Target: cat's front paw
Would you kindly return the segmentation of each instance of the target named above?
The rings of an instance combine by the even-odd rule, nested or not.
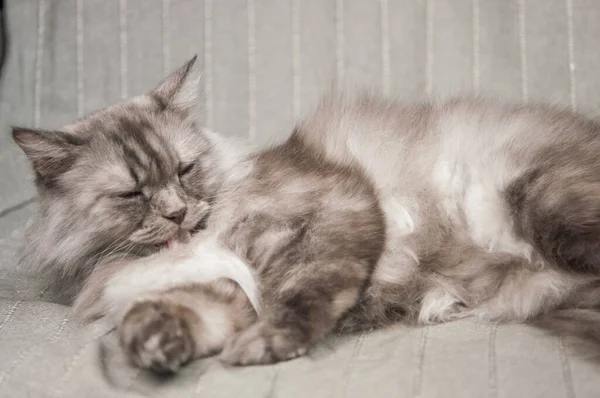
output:
[[[158,373],[174,373],[183,365],[190,361],[194,356],[195,346],[189,321],[189,317],[194,315],[188,308],[165,301],[148,301],[137,302],[126,314],[119,328],[119,340],[124,353],[133,364],[143,369],[148,369]]]
[[[302,333],[288,328],[277,328],[264,322],[259,321],[248,329],[227,341],[223,350],[219,358],[225,363],[238,366],[265,364],[269,364],[292,359],[305,354],[308,349],[308,345],[302,337]]]

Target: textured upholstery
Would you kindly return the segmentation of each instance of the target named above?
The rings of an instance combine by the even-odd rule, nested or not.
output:
[[[125,365],[103,323],[81,326],[69,320],[67,307],[45,302],[41,282],[17,269],[13,253],[35,205],[26,163],[9,136],[9,125],[18,124],[52,128],[119,99],[150,89],[161,77],[196,52],[205,66],[203,96],[206,125],[224,134],[247,136],[263,144],[274,143],[290,131],[294,119],[313,109],[320,94],[335,82],[365,87],[403,99],[419,100],[473,92],[519,101],[544,101],[560,104],[596,115],[600,114],[600,0],[42,0],[7,0],[8,29],[12,42],[0,90],[0,397],[105,397],[145,395],[159,397],[367,397],[600,397],[600,368],[575,358],[562,342],[520,325],[495,326],[469,321],[409,330],[398,327],[362,336],[332,338],[304,358],[273,366],[226,369],[213,360],[195,362],[176,379],[161,383]],[[108,379],[103,376],[98,341],[105,342],[104,356]]]

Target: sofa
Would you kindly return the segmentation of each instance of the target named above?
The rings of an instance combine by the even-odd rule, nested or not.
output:
[[[333,85],[367,89],[406,101],[436,100],[455,95],[472,94],[502,98],[514,102],[550,102],[598,117],[600,113],[600,1],[586,0],[6,0],[2,11],[8,43],[0,88],[0,397],[368,397],[517,397],[600,397],[600,367],[574,354],[569,342],[520,324],[496,325],[469,320],[419,328],[396,327],[360,335],[329,337],[305,357],[271,366],[228,368],[211,358],[194,362],[174,378],[160,379],[129,366],[121,355],[110,326],[102,321],[84,325],[70,318],[69,307],[54,299],[49,282],[18,267],[14,254],[37,203],[28,164],[10,137],[11,124],[52,129],[115,101],[151,89],[165,75],[196,53],[203,65],[202,97],[205,125],[224,134],[253,140],[261,145],[274,145],[289,133],[295,120],[312,111],[322,93]]]

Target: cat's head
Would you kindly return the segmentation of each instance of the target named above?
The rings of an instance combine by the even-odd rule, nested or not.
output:
[[[185,239],[198,228],[207,214],[219,182],[219,168],[214,139],[199,126],[198,97],[200,70],[194,58],[167,78],[154,91],[124,101],[94,113],[60,129],[49,131],[20,128],[13,128],[14,141],[22,148],[32,165],[40,198],[40,211],[29,229],[24,246],[22,261],[37,269],[54,268],[66,276],[88,274],[97,261],[108,255],[132,253],[143,254],[156,250],[172,239]]]

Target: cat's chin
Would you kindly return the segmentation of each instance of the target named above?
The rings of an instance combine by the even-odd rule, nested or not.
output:
[[[166,248],[175,248],[175,247],[187,244],[195,234],[202,230],[206,229],[206,225],[207,215],[199,221],[193,229],[189,230],[180,229],[176,232],[174,236],[164,242],[157,244],[156,246],[159,250]]]
[[[191,229],[186,229],[180,228],[171,236],[160,241],[151,243],[149,242],[136,242],[136,244],[140,249],[141,255],[148,255],[167,248],[172,248],[185,245],[190,241],[192,237],[202,230],[206,229],[208,214],[207,214]]]
[[[180,245],[184,245],[188,243],[191,239],[192,235],[190,231],[188,231],[180,229],[173,238],[169,239],[167,242],[167,247],[170,248],[174,248]]]

